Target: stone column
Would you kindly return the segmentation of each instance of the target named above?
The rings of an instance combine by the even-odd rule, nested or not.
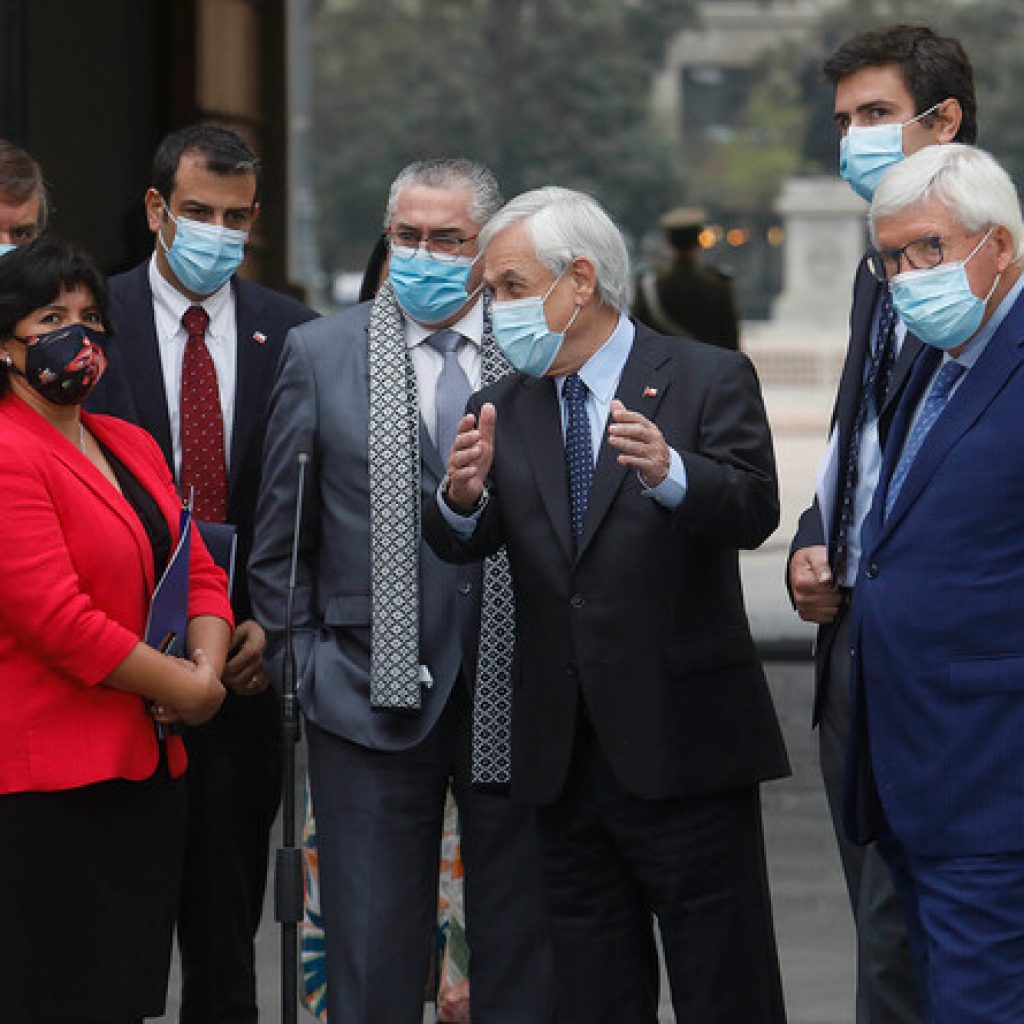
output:
[[[866,246],[867,205],[839,178],[820,176],[788,179],[775,208],[783,216],[785,230],[783,291],[772,310],[775,321],[785,323],[798,322],[822,324],[845,323],[848,316],[853,275]]]

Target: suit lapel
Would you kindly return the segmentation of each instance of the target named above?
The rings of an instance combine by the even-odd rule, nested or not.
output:
[[[264,321],[264,304],[259,292],[237,276],[232,283],[235,300],[236,338],[236,376],[229,477],[229,504],[232,500],[245,462],[245,455],[254,435],[260,427],[259,417],[264,412],[249,399],[262,393],[260,380],[275,369],[267,364],[273,362],[279,348],[267,343],[269,327]]]
[[[421,412],[418,417],[420,437],[419,443],[421,460],[424,466],[434,477],[435,481],[440,481],[446,471],[447,453],[440,453],[430,435]]]
[[[568,558],[572,559],[572,547],[567,476],[564,457],[564,442],[559,402],[552,378],[524,378],[521,384],[523,390],[517,413],[521,418],[527,456],[545,509],[550,519],[559,542]]]
[[[168,465],[173,467],[173,453],[165,383],[163,375],[155,323],[152,293],[149,282],[149,260],[132,272],[137,275],[130,288],[123,291],[124,322],[136,325],[133,329],[140,333],[130,337],[118,336],[114,342],[122,348],[121,357],[126,375],[125,384],[137,398],[135,405],[136,422],[150,433],[161,447]]]
[[[651,335],[640,339],[643,333],[639,329],[623,370],[615,395],[628,409],[635,411],[653,421],[670,383],[668,372],[669,356],[662,344]],[[617,461],[617,451],[608,443],[606,426],[599,450],[583,533],[577,556],[581,558],[591,542],[625,478],[632,470]]]
[[[968,372],[929,432],[911,466],[890,515],[882,526],[882,536],[892,530],[920,494],[953,445],[966,433],[1005,385],[1024,357],[1019,342],[1024,335],[1024,300],[1018,300],[1005,321],[1000,327],[973,368]],[[908,401],[909,409],[905,410],[908,420],[899,436],[904,438],[914,406]]]
[[[904,338],[900,351],[894,364],[887,387],[885,398],[878,419],[878,426],[880,443],[883,447],[887,440],[900,395],[909,375],[910,370],[923,347],[923,343],[915,336],[908,333]]]

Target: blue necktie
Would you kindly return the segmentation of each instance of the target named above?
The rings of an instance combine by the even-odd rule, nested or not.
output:
[[[575,551],[582,537],[588,502],[594,471],[589,419],[586,408],[587,386],[575,372],[565,378],[562,391],[566,406],[565,454],[569,486],[571,525]]]
[[[874,346],[869,359],[851,434],[843,480],[843,488],[839,498],[841,502],[839,522],[832,563],[835,579],[842,584],[845,573],[849,542],[849,532],[852,526],[859,465],[859,451],[863,430],[870,409],[874,406],[877,416],[882,407],[893,363],[893,339],[896,316],[889,289],[885,287],[882,292],[881,307]]]
[[[468,379],[458,360],[458,348],[464,338],[456,332],[445,329],[434,333],[424,341],[443,356],[443,365],[436,384],[435,401],[435,420],[434,441],[443,461],[447,460],[457,432],[458,424],[465,413],[466,404],[472,390]]]
[[[943,364],[933,382],[920,415],[914,423],[897,465],[893,473],[886,496],[885,517],[889,516],[912,465],[927,435],[944,409],[954,386],[966,369],[962,364],[951,360]]]

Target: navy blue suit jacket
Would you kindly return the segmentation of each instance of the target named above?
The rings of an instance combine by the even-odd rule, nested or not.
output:
[[[260,480],[262,452],[269,400],[285,336],[291,328],[318,315],[294,299],[238,277],[231,279],[236,301],[237,357],[236,395],[229,468],[228,520],[239,529],[233,604],[238,621],[252,616],[245,569],[252,544],[253,524]],[[157,340],[148,259],[131,270],[110,279],[111,315],[116,336],[108,351],[110,365],[85,405],[90,411],[108,413],[142,426],[155,438],[173,472],[173,453],[165,389]]]
[[[866,841],[878,832],[882,808],[895,835],[906,848],[923,855],[948,856],[1024,851],[1024,447],[1019,443],[1024,402],[1024,299],[1018,300],[925,439],[888,519],[883,520],[884,496],[911,417],[939,358],[932,350],[918,358],[893,426],[874,505],[863,530],[863,554],[852,610],[854,715],[846,808],[850,838]]]
[[[838,454],[840,471],[837,475],[837,489],[842,486],[843,469],[846,465],[862,391],[866,365],[870,355],[876,310],[881,299],[883,287],[868,271],[865,258],[860,264],[855,277],[850,320],[850,338],[831,419],[832,429],[838,428]],[[884,404],[879,416],[879,436],[884,446],[892,422],[892,418],[907,381],[910,367],[921,350],[922,344],[916,337],[907,334],[889,380]],[[833,514],[826,533],[817,499],[802,513],[790,550],[790,558],[797,549],[826,544],[833,551],[839,526],[837,513],[843,495],[836,493],[831,503]],[[815,693],[812,716],[813,723],[817,724],[835,627],[828,624],[819,627],[815,653]]]

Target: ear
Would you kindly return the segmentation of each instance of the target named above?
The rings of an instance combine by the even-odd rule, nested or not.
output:
[[[956,98],[949,98],[940,105],[933,115],[936,119],[936,130],[935,142],[942,144],[952,142],[955,138],[960,129],[963,117],[962,107]]]
[[[254,201],[252,207],[252,223],[256,223],[255,222],[259,216],[261,208],[259,202]]]
[[[149,188],[145,195],[144,202],[148,227],[153,234],[158,232],[165,219],[165,204],[163,198],[155,188]]]
[[[996,247],[996,264],[999,273],[1003,273],[1015,260],[1016,252],[1011,232],[1005,226],[999,225],[995,229],[990,240]]]
[[[572,279],[575,305],[581,307],[586,306],[597,293],[597,280],[596,269],[592,261],[588,257],[580,256],[574,258],[570,265],[569,270]]]

